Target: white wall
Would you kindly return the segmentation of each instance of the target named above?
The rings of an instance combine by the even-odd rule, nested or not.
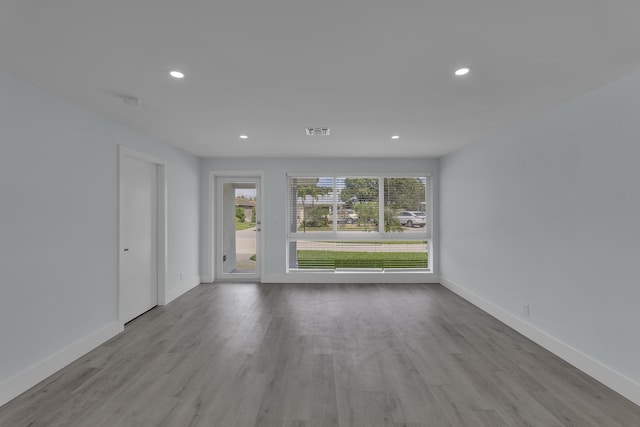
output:
[[[286,275],[287,197],[287,173],[331,174],[352,173],[374,174],[395,173],[413,173],[417,174],[432,173],[433,177],[434,199],[437,204],[438,172],[438,161],[434,159],[309,159],[262,159],[216,158],[202,160],[201,175],[202,202],[201,228],[206,231],[209,212],[207,204],[209,187],[209,171],[238,171],[243,170],[264,171],[265,177],[262,184],[264,196],[263,203],[264,212],[263,237],[266,243],[266,250],[262,260],[265,265],[265,282],[276,281],[296,281],[304,280],[299,273],[295,279],[290,279],[291,275]],[[201,244],[201,258],[202,274],[207,275],[206,268],[209,264],[207,239],[202,239]],[[328,273],[320,273],[313,281],[324,281],[333,280],[352,281],[356,279],[355,275],[340,279],[330,278]],[[375,281],[392,280],[393,275],[388,273],[384,276],[378,275],[360,276],[360,280]],[[409,279],[418,282],[432,279],[435,275],[422,273]],[[438,255],[437,244],[434,253],[434,270],[437,270]],[[434,239],[437,243],[437,212],[434,222]]]
[[[6,380],[44,360],[68,346],[114,323],[117,309],[117,145],[121,144],[166,159],[168,188],[168,267],[167,288],[169,292],[181,285],[179,274],[185,272],[185,280],[197,280],[199,276],[199,159],[169,146],[154,141],[82,108],[32,87],[4,74],[0,74],[0,301],[0,401]]]
[[[506,133],[442,158],[440,166],[441,192],[441,273],[443,278],[520,319],[592,360],[594,369],[600,362],[614,378],[617,372],[630,381],[628,389],[637,394],[640,378],[640,190],[640,72],[582,96]],[[530,317],[523,318],[523,303],[530,303]]]

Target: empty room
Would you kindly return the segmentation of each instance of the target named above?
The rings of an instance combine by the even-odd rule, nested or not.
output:
[[[0,427],[121,427],[130,426],[303,427],[640,426],[640,224],[640,25],[640,3],[629,0],[579,1],[436,0],[432,1],[189,0],[85,1],[2,0],[0,12]]]

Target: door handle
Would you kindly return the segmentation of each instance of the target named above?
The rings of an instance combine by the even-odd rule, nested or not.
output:
[[[125,252],[129,251],[129,248],[125,248],[124,251]]]

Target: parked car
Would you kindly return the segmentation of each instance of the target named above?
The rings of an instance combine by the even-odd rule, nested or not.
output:
[[[352,224],[358,221],[358,214],[352,209],[339,209],[337,216],[337,224]],[[327,215],[327,220],[332,223],[333,220],[333,216],[331,213]]]
[[[420,211],[401,211],[395,216],[396,220],[400,222],[401,225],[408,227],[412,227],[416,226],[423,227],[426,225],[426,217],[424,212]]]

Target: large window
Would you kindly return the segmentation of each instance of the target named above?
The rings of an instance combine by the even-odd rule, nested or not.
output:
[[[418,176],[288,176],[289,202],[288,270],[308,271],[313,270],[422,270],[429,269],[428,250],[431,236],[430,193],[430,180],[428,175]]]

